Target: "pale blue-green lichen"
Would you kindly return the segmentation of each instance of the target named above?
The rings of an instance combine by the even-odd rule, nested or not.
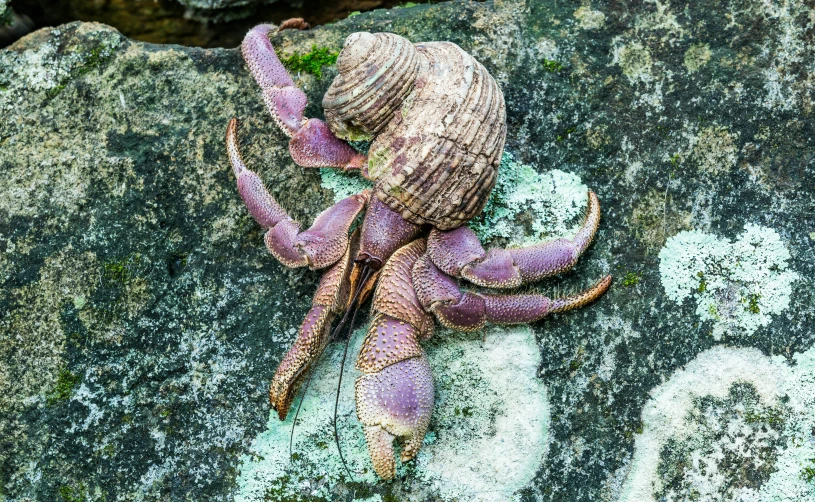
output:
[[[321,187],[332,191],[334,195],[334,203],[338,202],[343,199],[360,192],[373,186],[371,182],[354,172],[345,172],[339,169],[329,168],[320,168],[321,182]]]
[[[590,6],[584,5],[575,11],[573,15],[578,21],[580,28],[587,30],[597,30],[603,27],[606,16],[600,11],[596,10],[592,10]]]
[[[485,243],[499,237],[508,240],[510,245],[519,246],[556,238],[573,236],[582,221],[577,217],[585,213],[588,189],[576,175],[555,169],[541,174],[530,166],[516,161],[512,155],[504,152],[497,181],[482,215],[469,224]],[[522,215],[527,215],[528,226],[521,221]]]
[[[531,480],[545,452],[549,415],[545,386],[536,376],[539,354],[531,329],[524,326],[509,329],[496,327],[487,329],[484,343],[481,333],[464,337],[449,332],[439,334],[437,342],[427,346],[427,354],[436,379],[436,402],[429,433],[415,462],[400,466],[397,476],[410,484],[412,495],[419,498],[430,496],[443,500],[502,501],[513,499],[513,494]],[[241,458],[237,501],[273,500],[311,496],[331,499],[331,489],[345,475],[333,440],[332,413],[342,351],[341,344],[332,344],[315,374],[299,415],[293,447],[294,461],[290,462],[288,446],[294,412],[282,423],[272,411],[266,430],[253,440],[249,454]],[[372,484],[377,482],[370,463],[361,427],[355,415],[353,383],[359,373],[347,362],[339,400],[338,428],[345,460],[357,481]],[[355,332],[350,354],[358,353],[363,337],[363,330]]]
[[[728,500],[788,502],[811,500],[815,497],[815,481],[805,475],[811,458],[815,458],[815,439],[812,434],[815,421],[815,348],[794,355],[792,365],[781,356],[767,357],[756,349],[719,347],[704,352],[654,391],[642,414],[643,432],[636,436],[634,457],[630,465],[620,500],[642,502],[657,499],[656,493],[666,494],[666,484],[680,485],[686,490],[685,494],[699,500],[721,500],[721,494],[728,493]],[[704,422],[712,423],[726,432],[721,439],[714,439],[702,429],[694,410],[700,398],[728,399],[736,386],[748,386],[759,402],[735,402],[731,408],[704,418]],[[678,444],[691,448],[689,460],[679,479],[662,479],[659,467],[670,453],[665,449]],[[772,472],[760,486],[750,486],[749,480],[729,479],[722,471],[737,472],[748,463]],[[763,438],[756,444],[746,445],[746,437]],[[727,463],[723,462],[726,451],[730,458]]]
[[[753,334],[759,328],[769,325],[775,315],[779,314],[789,306],[793,282],[799,279],[799,275],[788,267],[790,255],[781,238],[773,229],[747,223],[743,232],[734,242],[698,231],[684,231],[670,238],[660,252],[660,278],[666,294],[673,302],[681,303],[691,297],[697,305],[696,313],[702,321],[711,321],[713,325],[712,334],[717,340],[726,334],[736,336]]]
[[[481,215],[468,224],[485,244],[497,238],[503,238],[512,246],[521,246],[556,238],[573,236],[581,222],[579,217],[585,213],[588,189],[577,175],[554,169],[541,174],[532,167],[516,161],[510,153],[504,152],[499,168],[496,184]],[[321,169],[322,187],[333,191],[335,202],[370,187],[370,182],[355,174],[346,173],[336,169]]]

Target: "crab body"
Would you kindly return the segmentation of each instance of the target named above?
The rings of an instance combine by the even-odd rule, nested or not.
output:
[[[319,215],[305,232],[274,199],[257,176],[245,166],[238,148],[236,118],[227,127],[227,148],[240,193],[250,213],[267,231],[264,239],[269,251],[285,265],[327,268],[295,342],[279,364],[270,387],[270,401],[281,420],[286,418],[296,391],[329,342],[332,323],[337,316],[359,307],[372,294],[372,320],[355,366],[363,375],[356,381],[356,404],[375,471],[385,480],[395,475],[393,441],[401,441],[403,462],[417,455],[429,424],[433,407],[433,379],[419,341],[432,335],[435,321],[453,330],[478,330],[488,322],[509,324],[530,322],[589,303],[603,294],[610,285],[610,275],[580,294],[554,299],[538,294],[491,294],[462,289],[462,282],[488,288],[509,289],[569,270],[592,241],[600,222],[599,200],[591,191],[583,226],[572,239],[560,239],[524,248],[485,250],[466,223],[481,212],[494,185],[506,135],[505,103],[500,89],[484,67],[458,46],[449,42],[412,43],[393,33],[354,33],[347,38],[337,62],[339,73],[323,99],[326,121],[305,118],[306,97],[289,76],[276,55],[267,35],[272,26],[260,25],[249,32],[242,45],[243,55],[278,126],[291,137],[289,148],[295,162],[305,167],[332,167],[357,171],[376,182],[373,188],[342,200]],[[344,140],[371,140],[368,156],[356,152]],[[361,230],[348,234],[354,222],[364,212]]]

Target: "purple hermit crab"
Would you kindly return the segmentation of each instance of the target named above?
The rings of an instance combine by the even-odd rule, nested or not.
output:
[[[355,383],[356,407],[376,474],[386,479],[395,477],[394,440],[402,442],[401,461],[413,459],[421,447],[433,409],[434,393],[431,369],[418,342],[433,335],[434,317],[449,329],[473,331],[489,322],[505,324],[526,323],[587,304],[602,295],[611,283],[610,275],[580,294],[554,299],[538,294],[489,294],[461,288],[467,283],[484,288],[509,289],[569,270],[592,241],[600,222],[599,198],[591,191],[585,219],[576,236],[522,248],[485,250],[466,223],[481,212],[494,186],[506,136],[505,106],[501,90],[485,68],[457,45],[449,42],[412,43],[398,35],[387,33],[353,33],[347,38],[337,60],[338,74],[323,99],[326,122],[303,117],[307,100],[278,59],[267,35],[273,26],[261,25],[249,31],[242,44],[242,53],[278,126],[291,137],[289,148],[294,161],[301,166],[356,170],[375,183],[374,187],[340,201],[317,216],[312,227],[304,231],[275,200],[255,173],[245,167],[238,146],[236,118],[230,121],[225,140],[240,194],[253,218],[267,230],[264,240],[269,250],[284,266],[326,269],[295,343],[278,366],[270,387],[270,402],[282,421],[286,417],[296,391],[329,342],[331,325],[336,316],[357,308],[373,293],[373,317],[355,366],[363,374]],[[358,153],[345,140],[371,140],[368,156]],[[360,231],[349,232],[356,218],[365,211]]]

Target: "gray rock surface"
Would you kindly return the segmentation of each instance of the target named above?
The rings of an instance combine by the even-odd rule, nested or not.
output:
[[[497,78],[506,96],[509,124],[505,170],[514,173],[502,198],[514,202],[510,220],[499,210],[481,225],[514,224],[533,231],[540,210],[562,218],[568,187],[587,185],[599,194],[605,213],[598,238],[574,271],[539,286],[552,293],[583,287],[606,272],[616,276],[610,293],[592,306],[524,327],[463,336],[441,331],[428,347],[439,394],[424,454],[392,483],[377,483],[365,470],[364,448],[345,385],[341,415],[343,443],[359,478],[344,484],[327,428],[339,346],[332,346],[301,414],[294,467],[288,466],[288,426],[269,419],[266,385],[310,303],[318,274],[281,267],[264,249],[262,235],[237,196],[222,143],[226,122],[240,116],[247,161],[258,170],[280,202],[305,223],[331,202],[345,181],[293,165],[238,52],[137,43],[102,25],[77,23],[35,32],[0,53],[0,451],[0,500],[649,500],[812,500],[815,496],[815,155],[812,120],[815,12],[805,1],[709,0],[684,4],[655,0],[640,2],[459,2],[377,11],[314,30],[276,34],[272,41],[285,56],[324,47],[336,52],[349,32],[394,31],[415,41],[452,40],[474,55]],[[319,103],[336,70],[326,66],[320,77],[302,72],[297,80],[310,96],[309,116],[320,116]],[[547,207],[538,208],[537,185],[547,187]]]

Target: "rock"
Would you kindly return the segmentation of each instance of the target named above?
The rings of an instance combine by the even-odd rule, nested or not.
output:
[[[4,47],[8,45],[12,42],[33,31],[33,24],[28,17],[17,13],[13,10],[6,0],[0,0],[0,47]]]
[[[815,442],[811,411],[815,405],[815,159],[813,151],[813,10],[802,0],[773,3],[744,0],[735,8],[714,0],[704,0],[681,7],[653,0],[630,7],[617,2],[455,2],[373,12],[310,31],[275,33],[273,42],[283,55],[339,50],[346,34],[361,30],[398,32],[414,41],[451,39],[486,65],[505,91],[509,123],[505,169],[524,182],[501,184],[501,198],[517,204],[473,224],[494,232],[494,242],[518,242],[508,227],[545,237],[540,218],[553,218],[553,232],[564,232],[574,225],[575,187],[587,186],[599,194],[605,215],[596,241],[573,271],[538,287],[553,294],[585,287],[607,272],[616,276],[611,291],[593,305],[527,326],[466,335],[440,331],[427,347],[436,378],[437,405],[423,452],[393,483],[378,483],[371,475],[349,393],[354,371],[346,367],[339,419],[342,444],[358,480],[345,484],[329,431],[340,344],[330,347],[304,404],[295,438],[295,467],[288,465],[288,425],[269,418],[267,383],[307,309],[319,274],[281,267],[264,249],[261,232],[238,198],[222,142],[228,118],[240,116],[246,158],[295,217],[308,224],[350,181],[294,166],[237,51],[138,43],[99,23],[76,23],[34,32],[0,53],[0,436],[0,500],[37,500],[644,500],[723,499],[804,501],[815,497]],[[320,99],[337,70],[325,65],[321,77],[302,71],[297,80],[310,97],[308,116],[321,116]]]

